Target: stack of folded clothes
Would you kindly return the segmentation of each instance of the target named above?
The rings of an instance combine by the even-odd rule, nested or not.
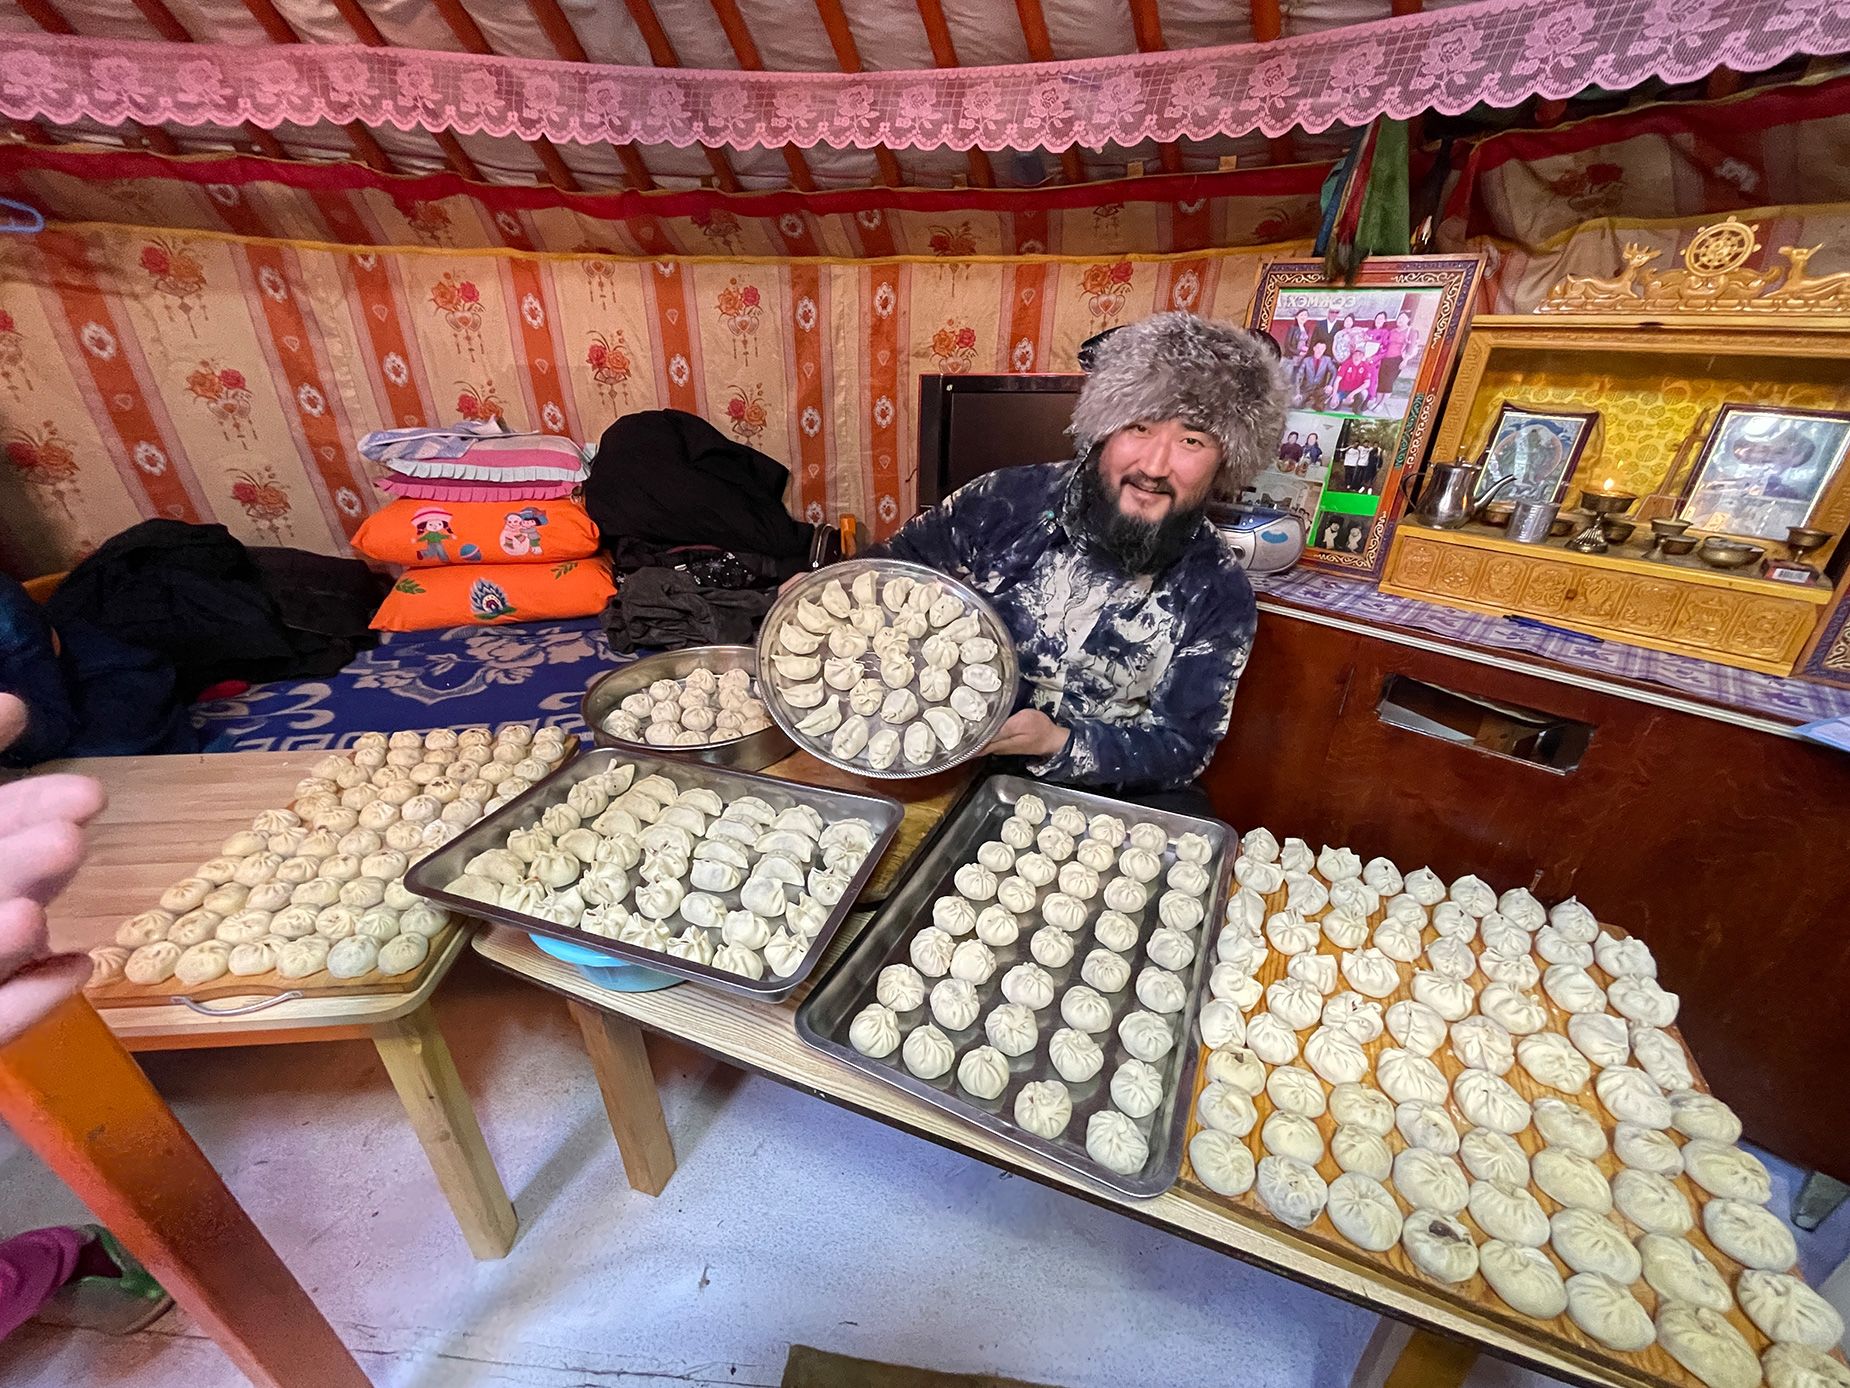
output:
[[[362,455],[387,469],[376,485],[396,499],[369,517],[353,538],[353,548],[368,558],[406,568],[371,623],[377,629],[399,631],[585,616],[599,612],[614,593],[608,561],[599,552],[599,534],[576,494],[588,471],[580,446],[552,435],[512,433],[496,422],[469,422],[442,427],[380,431],[361,440]]]

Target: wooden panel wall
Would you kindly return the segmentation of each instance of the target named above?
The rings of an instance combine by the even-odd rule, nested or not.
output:
[[[1407,870],[1425,862],[1446,878],[1473,871],[1499,889],[1528,884],[1547,902],[1576,893],[1601,917],[1645,938],[1659,958],[1661,979],[1684,998],[1679,1024],[1717,1093],[1739,1110],[1749,1138],[1792,1160],[1850,1179],[1850,860],[1850,757],[1828,749],[1266,612],[1228,736],[1205,779],[1220,814],[1242,830],[1263,823],[1277,833],[1387,855]],[[1384,681],[1398,672],[1445,688],[1586,721],[1597,729],[1578,769],[1564,774],[1388,725],[1376,713]]]

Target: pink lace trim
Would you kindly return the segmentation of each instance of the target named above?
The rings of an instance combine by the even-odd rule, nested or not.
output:
[[[1593,85],[1623,90],[1655,76],[1675,84],[1697,79],[1721,65],[1754,72],[1794,56],[1850,52],[1849,0],[1478,0],[1460,6],[1274,42],[1034,65],[852,74],[640,69],[397,49],[310,45],[251,48],[9,34],[0,76],[0,113],[16,119],[221,126],[340,123],[546,138],[563,143],[752,146],[1046,149],[1308,129],[1430,110],[1459,113],[1481,102],[1506,108],[1534,96],[1565,98]]]

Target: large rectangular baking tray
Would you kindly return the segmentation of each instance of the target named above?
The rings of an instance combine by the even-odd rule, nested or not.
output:
[[[1164,1193],[1177,1179],[1200,1051],[1194,1025],[1228,888],[1235,842],[1229,826],[1013,776],[994,776],[977,787],[882,908],[800,1006],[796,1018],[797,1033],[808,1044],[842,1062],[924,1100],[997,1138],[1117,1193],[1145,1199]],[[922,1080],[905,1070],[897,1052],[882,1061],[863,1056],[847,1042],[853,1015],[874,999],[877,976],[885,964],[905,961],[914,930],[930,923],[931,903],[954,888],[950,878],[998,828],[1023,793],[1041,795],[1050,811],[1069,803],[1091,814],[1112,813],[1131,823],[1150,820],[1168,829],[1172,841],[1164,856],[1164,874],[1174,862],[1173,840],[1183,832],[1201,833],[1214,845],[1207,916],[1196,932],[1197,951],[1178,1042],[1166,1058],[1165,1101],[1146,1122],[1151,1155],[1140,1173],[1126,1177],[1100,1166],[1085,1152],[1085,1125],[1091,1113],[1110,1106],[1109,1077],[1126,1056],[1116,1034],[1117,1023],[1137,1005],[1133,985],[1113,996],[1112,1028],[1098,1038],[1108,1057],[1098,1076],[1083,1084],[1067,1084],[1073,1103],[1072,1117],[1061,1138],[1050,1142],[1023,1131],[1012,1119],[1013,1098],[1025,1081],[1060,1078],[1046,1058],[1046,1037],[1058,1023],[1058,998],[1077,981],[1101,902],[1094,899],[1072,960],[1053,974],[1057,1001],[1039,1016],[1043,1033],[1033,1053],[1011,1061],[1011,1081],[1001,1098],[988,1104],[970,1097],[955,1084],[956,1065],[937,1081]],[[1000,980],[1011,966],[1031,958],[1026,928],[1016,944],[996,950],[998,964],[994,977],[978,989],[982,1004],[977,1025],[964,1032],[950,1033],[960,1056],[982,1040],[981,1020],[1000,998]],[[1154,895],[1142,912],[1133,975],[1147,961],[1142,948],[1156,925]],[[928,1008],[901,1017],[904,1033],[927,1017]]]
[[[499,921],[532,933],[551,936],[644,967],[764,1001],[778,1001],[789,995],[817,966],[897,832],[905,811],[900,803],[887,797],[856,794],[740,771],[660,757],[639,756],[615,749],[599,748],[584,752],[499,810],[414,865],[404,877],[408,889],[461,913]],[[683,789],[710,788],[727,800],[754,793],[777,811],[797,805],[814,807],[826,824],[849,818],[863,818],[874,826],[876,842],[811,945],[800,967],[791,977],[780,979],[768,972],[759,981],[449,893],[442,886],[462,873],[467,862],[480,852],[505,845],[507,833],[535,822],[548,806],[563,801],[573,786],[615,764],[634,764],[636,780],[659,772]],[[737,891],[716,894],[730,906],[737,906]]]

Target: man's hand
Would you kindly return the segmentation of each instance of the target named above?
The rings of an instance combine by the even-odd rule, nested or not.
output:
[[[1011,715],[984,751],[992,755],[1024,756],[1041,759],[1056,755],[1064,749],[1070,736],[1069,731],[1035,708],[1024,708]]]
[[[44,906],[68,883],[84,856],[81,825],[103,809],[106,797],[100,784],[85,776],[48,776],[18,781],[0,788],[0,1046],[18,1036],[83,987],[91,968],[85,956],[50,954]],[[0,748],[11,743],[25,729],[26,709],[15,696],[0,694]]]

